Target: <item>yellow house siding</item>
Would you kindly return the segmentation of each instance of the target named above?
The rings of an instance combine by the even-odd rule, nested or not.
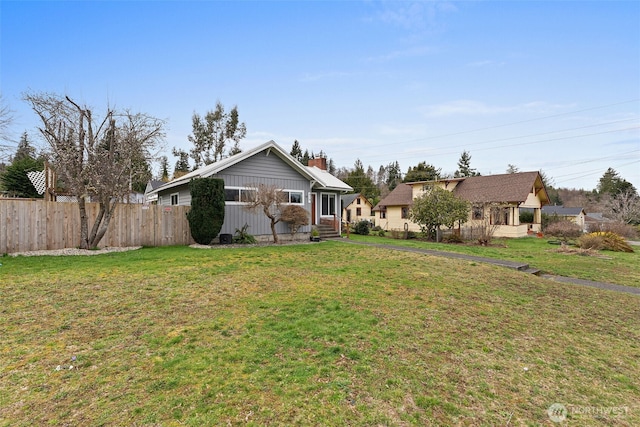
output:
[[[343,213],[342,218],[346,221],[347,217],[347,211],[350,211],[350,221],[353,223],[363,220],[371,221],[376,219],[376,217],[372,215],[372,211],[373,207],[365,198],[359,197],[353,200],[353,202],[343,209]],[[359,208],[361,212],[360,215],[356,213]],[[358,200],[360,200],[360,204],[358,204]]]
[[[404,230],[405,224],[408,224],[408,230],[418,232],[420,231],[420,227],[416,224],[412,222],[407,218],[402,218],[402,207],[398,206],[391,206],[387,208],[386,218],[380,218],[380,213],[378,212],[376,216],[378,222],[377,224],[384,229],[388,231],[391,230]]]

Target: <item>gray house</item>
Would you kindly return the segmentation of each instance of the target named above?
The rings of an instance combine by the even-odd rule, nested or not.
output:
[[[192,178],[211,177],[223,179],[225,184],[225,218],[220,234],[234,234],[236,230],[248,224],[248,232],[260,240],[267,240],[271,235],[270,223],[267,217],[260,211],[253,212],[246,209],[243,192],[251,191],[259,184],[272,185],[282,190],[290,203],[304,207],[310,214],[311,224],[320,227],[337,235],[341,221],[340,214],[340,195],[353,190],[349,186],[326,171],[326,159],[311,159],[308,166],[303,166],[272,140],[261,145],[190,172],[149,192],[150,197],[157,195],[157,204],[162,205],[190,205],[191,201],[189,183]],[[279,222],[276,231],[284,237],[290,231],[287,223]],[[312,227],[308,226],[298,230],[302,233],[309,233]]]

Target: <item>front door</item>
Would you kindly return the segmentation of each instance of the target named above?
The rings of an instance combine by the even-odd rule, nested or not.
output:
[[[311,224],[313,225],[317,224],[316,219],[316,195],[317,194],[313,193],[311,195]]]

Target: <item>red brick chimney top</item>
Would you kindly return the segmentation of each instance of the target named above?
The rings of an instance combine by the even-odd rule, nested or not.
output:
[[[322,157],[318,158],[308,159],[308,166],[314,166],[322,170],[327,170],[327,159]]]

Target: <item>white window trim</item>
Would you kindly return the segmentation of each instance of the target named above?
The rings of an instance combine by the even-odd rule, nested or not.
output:
[[[170,194],[170,205],[175,206],[179,205],[180,198],[179,196],[179,192],[175,193]],[[173,202],[173,196],[176,196],[176,201],[177,201],[175,205],[171,202]]]
[[[241,196],[240,191],[242,190],[257,191],[257,188],[251,187],[228,186],[225,186],[223,191],[230,190],[237,190],[238,192],[238,198],[241,199]],[[225,205],[247,205],[248,203],[249,202],[237,201],[226,201],[225,199]],[[225,198],[226,200],[226,195]]]
[[[328,218],[332,218],[335,216],[333,215],[338,216],[338,199],[336,194],[332,193],[326,193],[322,192],[320,196],[320,204],[319,208],[320,217]],[[322,209],[323,205],[322,198],[325,194],[329,197],[333,197],[334,201],[334,214],[328,214],[326,215],[322,213]]]
[[[305,198],[305,193],[303,190],[283,189],[282,188],[281,192],[290,194],[289,195],[288,200],[283,203],[283,204],[288,205],[295,205],[304,206]],[[291,193],[299,193],[301,194],[300,201],[299,203],[294,203],[290,201],[291,197],[290,198]]]

